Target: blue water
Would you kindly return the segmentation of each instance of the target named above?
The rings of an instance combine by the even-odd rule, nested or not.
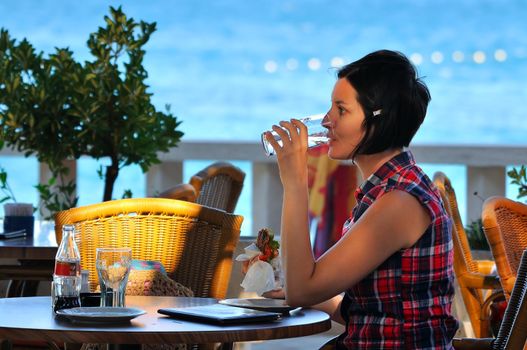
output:
[[[527,98],[527,89],[524,80],[527,75],[527,6],[524,1],[456,0],[434,1],[410,0],[336,0],[196,1],[105,1],[33,0],[17,1],[5,0],[0,3],[0,24],[19,40],[25,37],[39,50],[49,53],[56,47],[70,47],[78,60],[90,59],[85,43],[89,34],[101,25],[110,5],[123,5],[124,12],[137,20],[157,21],[157,28],[146,48],[145,66],[149,74],[148,81],[154,102],[161,110],[166,103],[171,104],[173,113],[183,121],[184,140],[257,140],[261,131],[280,119],[326,111],[336,74],[334,67],[380,48],[397,49],[411,56],[432,92],[432,100],[427,117],[414,143],[526,144],[525,102]],[[36,194],[31,186],[37,182],[35,173],[21,169],[36,169],[36,161],[2,157],[0,164],[9,170],[10,178],[19,198],[36,203]],[[94,162],[81,160],[78,171],[80,204],[96,202],[102,198],[102,184],[95,172],[98,167]],[[114,196],[118,198],[124,189],[131,188],[135,196],[145,195],[144,180],[139,168],[129,167],[120,174]],[[448,174],[453,180],[463,203],[464,167],[451,167]],[[240,213],[250,218],[250,186],[246,186],[239,204]],[[185,180],[202,167],[203,163],[190,162],[185,164]],[[249,173],[249,163],[236,163]]]

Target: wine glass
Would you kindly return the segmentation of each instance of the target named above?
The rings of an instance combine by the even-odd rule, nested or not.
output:
[[[96,248],[96,267],[98,275],[101,292],[101,306],[125,307],[125,296],[126,286],[130,270],[132,256],[132,252],[131,248]],[[107,300],[108,292],[111,292],[111,300]]]

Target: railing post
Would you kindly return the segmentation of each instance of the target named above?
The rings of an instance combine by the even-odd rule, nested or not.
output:
[[[506,175],[504,166],[467,166],[467,216],[468,220],[466,224],[478,219],[481,218],[483,200],[495,195],[504,196],[505,194]]]
[[[269,228],[278,235],[280,234],[281,214],[283,193],[282,186],[280,181],[277,163],[270,163],[254,162],[252,167],[253,175],[253,180],[252,189],[253,189],[252,204],[253,228],[250,230],[256,235],[258,229],[265,227]]]
[[[146,196],[153,196],[183,182],[183,161],[168,161],[166,160],[159,164],[156,164],[150,167],[146,175]]]

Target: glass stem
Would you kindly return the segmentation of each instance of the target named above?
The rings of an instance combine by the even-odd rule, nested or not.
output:
[[[118,288],[114,288],[112,292],[112,306],[114,307],[119,306],[119,290]]]

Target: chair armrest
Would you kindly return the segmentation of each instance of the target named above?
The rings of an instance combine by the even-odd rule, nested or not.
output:
[[[163,198],[182,200],[190,202],[196,202],[197,195],[196,191],[192,185],[188,184],[179,184],[169,189],[158,194],[158,197]]]
[[[494,339],[492,338],[453,338],[453,346],[455,350],[491,350]]]
[[[478,271],[483,274],[491,274],[495,268],[495,262],[492,260],[475,260],[476,263],[478,268]]]
[[[516,277],[515,276],[511,276],[510,278],[505,279],[501,281],[502,283],[503,288],[506,294],[510,294],[512,291],[514,287],[516,281]]]
[[[458,277],[459,283],[466,287],[480,289],[497,289],[501,288],[500,278],[496,275],[491,275],[479,273],[465,273]]]

